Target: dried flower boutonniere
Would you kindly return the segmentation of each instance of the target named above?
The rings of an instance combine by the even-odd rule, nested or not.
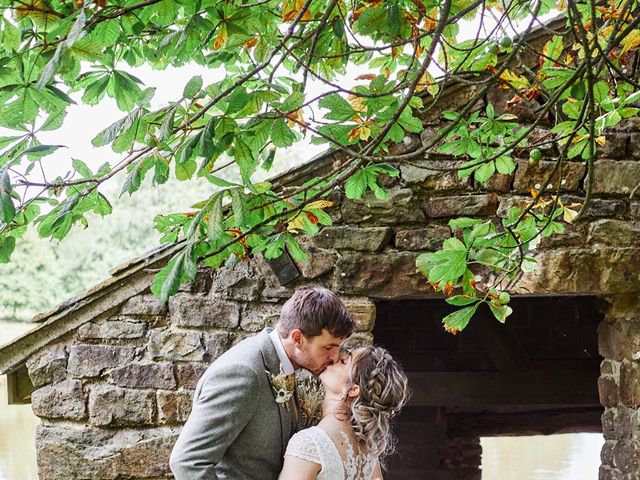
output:
[[[310,375],[305,376],[299,375],[300,379],[298,382],[297,390],[299,399],[302,421],[301,428],[306,428],[317,425],[322,418],[322,406],[325,394],[325,390],[321,383],[317,378]]]
[[[288,412],[289,406],[289,402],[293,395],[295,388],[295,374],[285,375],[281,366],[280,373],[276,375],[266,370],[266,372],[269,376],[273,391],[274,391],[276,403],[285,407]]]

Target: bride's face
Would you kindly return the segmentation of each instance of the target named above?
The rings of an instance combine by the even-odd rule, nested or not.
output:
[[[328,366],[320,376],[318,377],[321,381],[328,393],[341,396],[352,386],[349,383],[350,375],[352,366],[355,359],[361,353],[363,349],[361,348],[346,352],[341,353],[338,362]]]

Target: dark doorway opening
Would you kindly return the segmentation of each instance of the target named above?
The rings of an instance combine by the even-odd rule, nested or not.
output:
[[[386,347],[402,363],[410,378],[413,399],[397,420],[398,451],[390,461],[388,477],[394,479],[423,479],[464,480],[481,478],[481,456],[480,437],[497,436],[548,435],[556,433],[601,432],[600,416],[603,410],[599,403],[597,383],[601,358],[598,353],[597,327],[603,316],[603,306],[596,296],[574,297],[525,297],[512,299],[513,315],[502,325],[487,310],[479,310],[479,314],[464,331],[454,336],[442,330],[441,319],[454,309],[441,300],[378,301],[374,341]]]

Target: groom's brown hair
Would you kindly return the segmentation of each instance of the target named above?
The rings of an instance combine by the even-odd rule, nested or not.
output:
[[[355,322],[350,316],[341,300],[331,291],[322,287],[299,287],[283,306],[277,328],[279,336],[286,337],[295,329],[299,329],[305,336],[310,337],[320,335],[323,329],[327,329],[332,336],[340,338],[345,338],[351,335],[355,327]]]

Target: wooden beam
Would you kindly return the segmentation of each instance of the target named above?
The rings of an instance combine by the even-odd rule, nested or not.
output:
[[[9,405],[28,404],[31,402],[31,395],[35,388],[30,379],[26,366],[23,364],[17,369],[7,374],[7,396]]]
[[[407,372],[412,393],[410,404],[416,406],[457,406],[464,407],[520,405],[599,405],[597,382],[599,371],[557,370],[537,370],[501,372]]]
[[[473,331],[479,338],[488,356],[497,370],[504,371],[519,371],[528,370],[530,361],[528,356],[515,333],[504,324],[500,323],[490,316],[486,314],[486,318],[480,318],[472,325]]]

